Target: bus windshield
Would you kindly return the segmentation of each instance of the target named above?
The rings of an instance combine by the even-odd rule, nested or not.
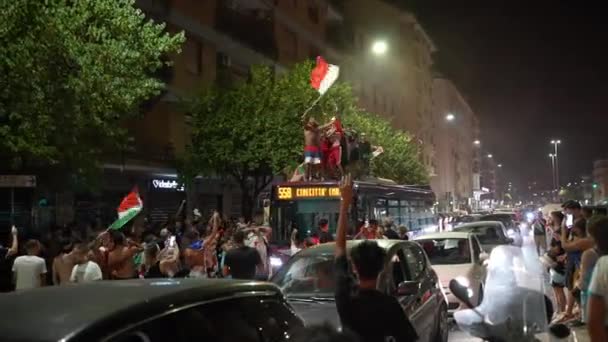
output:
[[[283,240],[288,240],[291,229],[296,228],[301,236],[311,236],[318,232],[319,220],[324,219],[328,220],[330,233],[334,234],[336,229],[339,211],[339,200],[316,199],[310,200],[301,200],[285,203],[273,208],[273,216],[277,225],[279,235],[276,239]]]

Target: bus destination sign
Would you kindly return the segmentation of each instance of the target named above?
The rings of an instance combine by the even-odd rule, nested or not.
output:
[[[340,191],[339,187],[277,187],[277,199],[282,200],[306,199],[319,198],[340,198]]]

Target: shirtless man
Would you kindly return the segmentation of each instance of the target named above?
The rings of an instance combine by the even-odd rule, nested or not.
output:
[[[312,180],[312,176],[318,171],[318,167],[321,162],[320,139],[319,126],[315,119],[311,117],[304,125],[304,134],[305,142],[304,153],[305,175],[305,180],[309,181]]]
[[[117,280],[124,279],[131,279],[136,277],[136,269],[133,256],[141,251],[141,247],[135,243],[126,239],[123,233],[119,231],[114,230],[110,232],[111,241],[110,245],[111,249],[108,255],[108,266],[110,273],[110,277]]]
[[[185,248],[184,253],[184,261],[186,265],[190,270],[190,277],[206,277],[209,266],[212,261],[207,259],[210,253],[211,252],[215,251],[216,247],[220,222],[220,216],[218,212],[215,212],[212,217],[209,224],[212,228],[210,233],[202,240],[201,240],[197,231],[193,230],[186,232],[191,241],[190,245]]]

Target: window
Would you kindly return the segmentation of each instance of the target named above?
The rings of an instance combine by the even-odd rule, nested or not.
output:
[[[310,20],[315,24],[319,22],[319,11],[317,7],[315,6],[309,6],[308,9],[308,15]]]
[[[202,45],[200,42],[188,37],[184,44],[183,53],[183,57],[185,60],[185,67],[187,71],[195,75],[200,75],[202,68]]]
[[[287,341],[289,337],[289,332],[302,326],[301,322],[277,298],[260,298],[250,297],[248,298],[234,299],[207,304],[173,313],[145,323],[130,330],[111,340],[112,342],[173,341],[212,341],[227,342],[232,341],[255,342],[272,342]]]
[[[425,268],[426,260],[423,252],[419,247],[414,245],[410,245],[405,248],[405,256],[407,276],[407,280],[418,280],[421,276]]]

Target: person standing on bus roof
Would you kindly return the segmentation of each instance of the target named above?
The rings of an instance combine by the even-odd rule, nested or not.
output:
[[[305,179],[307,181],[311,181],[313,174],[315,174],[321,162],[320,143],[320,139],[319,126],[315,119],[311,117],[304,125],[304,138],[305,142],[304,151]]]
[[[333,242],[334,240],[333,236],[329,231],[329,227],[328,220],[326,219],[322,219],[320,220],[319,221],[319,242],[322,243]]]

